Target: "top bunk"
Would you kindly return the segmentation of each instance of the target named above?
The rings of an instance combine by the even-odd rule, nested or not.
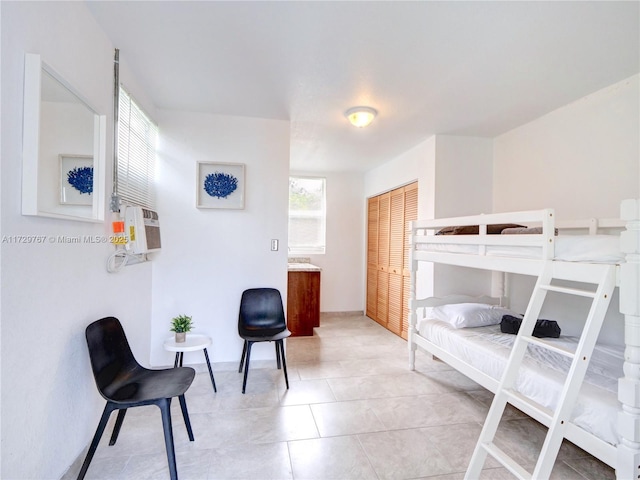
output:
[[[539,275],[543,264],[553,260],[554,277],[569,280],[591,282],[590,278],[598,278],[604,265],[618,265],[625,262],[625,255],[621,249],[620,234],[624,229],[625,221],[618,219],[590,219],[558,222],[553,209],[542,210],[501,213],[417,221],[411,222],[411,267],[414,272],[417,268],[416,262],[423,261],[529,275]]]

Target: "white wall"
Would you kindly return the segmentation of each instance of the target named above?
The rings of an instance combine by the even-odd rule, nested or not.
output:
[[[435,218],[439,218],[487,213],[491,213],[492,203],[492,165],[493,155],[492,140],[485,138],[436,135],[434,201]],[[433,295],[440,297],[456,293],[461,294],[476,295],[491,294],[491,274],[485,271],[437,264],[434,266]]]
[[[557,218],[619,217],[619,201],[628,198],[638,198],[640,191],[639,118],[640,93],[639,74],[592,94],[500,136],[494,140],[494,211],[513,211],[555,207]]]
[[[351,312],[364,310],[365,281],[363,276],[365,261],[365,234],[362,226],[364,221],[365,211],[362,200],[363,196],[363,175],[359,173],[344,173],[328,172],[323,174],[299,172],[291,172],[291,175],[310,176],[321,176],[326,178],[327,215],[326,236],[326,251],[324,255],[308,255],[312,263],[322,268],[321,277],[321,297],[320,308],[321,312]]]
[[[153,321],[151,331],[151,364],[156,365],[170,365],[174,356],[162,349],[163,340],[169,335],[169,321],[175,315],[184,313],[193,316],[196,329],[212,336],[213,340],[210,356],[213,362],[238,362],[243,344],[237,334],[237,320],[240,297],[244,289],[256,287],[274,287],[280,290],[286,303],[289,148],[289,122],[282,121],[159,110],[157,116],[160,132],[158,183],[158,209],[161,223],[162,251],[155,255],[153,263]],[[243,210],[196,209],[196,165],[198,161],[246,164],[245,206]],[[273,346],[256,345],[255,359],[275,357]],[[185,357],[185,363],[202,363],[201,353]],[[276,252],[270,251],[270,239],[279,239],[281,248]]]
[[[62,244],[48,241],[44,244],[20,244],[5,242],[1,243],[2,325],[1,471],[0,478],[12,479],[59,478],[87,445],[96,427],[104,404],[95,387],[88,360],[84,330],[89,323],[104,316],[113,315],[121,318],[135,353],[143,363],[148,363],[148,332],[151,314],[151,270],[149,265],[134,266],[117,275],[106,273],[105,262],[113,247],[102,244]],[[2,79],[1,224],[3,236],[40,235],[47,237],[107,234],[107,225],[24,216],[20,215],[24,56],[26,52],[37,53],[81,93],[111,122],[112,109],[113,47],[81,2],[2,2]],[[107,130],[107,159],[111,159],[111,131]],[[107,167],[110,191],[110,161]]]
[[[435,158],[436,137],[430,137],[397,157],[372,170],[366,172],[364,180],[365,213],[366,211],[366,199],[386,192],[398,187],[417,181],[419,190],[418,213],[418,218],[428,218],[432,214],[431,209],[433,202],[429,200],[433,194]],[[366,223],[366,214],[362,221]]]
[[[500,136],[494,140],[494,211],[513,211],[553,207],[558,218],[619,217],[620,200],[640,197],[640,155],[639,74],[635,76],[592,94]],[[558,320],[564,333],[575,334],[586,315],[587,302],[563,296],[550,298],[545,304],[541,316]],[[622,343],[624,321],[618,311],[617,291],[613,297],[600,340],[612,343]],[[513,308],[523,311],[533,285],[533,279],[513,276]]]
[[[433,193],[435,197],[435,214],[436,218],[490,213],[492,208],[492,180],[493,144],[492,139],[486,138],[437,135],[436,141],[435,189]]]

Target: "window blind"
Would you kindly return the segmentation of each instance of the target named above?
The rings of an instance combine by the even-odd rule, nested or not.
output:
[[[289,238],[288,245],[290,254],[325,254],[326,207],[325,188],[325,178],[290,177],[289,188]]]
[[[155,196],[154,181],[156,148],[158,133],[158,128],[135,102],[125,89],[120,86],[119,97],[118,128],[117,192],[118,195],[123,203],[140,206],[155,210]]]

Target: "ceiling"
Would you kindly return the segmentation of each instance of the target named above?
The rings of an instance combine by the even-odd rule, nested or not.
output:
[[[259,2],[169,1],[88,1],[88,7],[157,108],[285,120],[291,121],[291,169],[298,171],[366,171],[402,153],[434,134],[494,137],[597,90],[640,72],[640,3],[636,1],[522,2],[446,1]],[[355,105],[368,105],[380,111],[372,126],[359,130],[348,124],[343,112]]]

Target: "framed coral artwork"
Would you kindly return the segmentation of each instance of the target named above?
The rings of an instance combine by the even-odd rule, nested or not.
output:
[[[93,180],[94,166],[93,157],[89,156],[68,154],[59,154],[60,172],[60,204],[73,205],[93,205]]]
[[[197,184],[196,207],[201,208],[234,209],[244,209],[245,185],[245,164],[224,163],[197,162]]]

